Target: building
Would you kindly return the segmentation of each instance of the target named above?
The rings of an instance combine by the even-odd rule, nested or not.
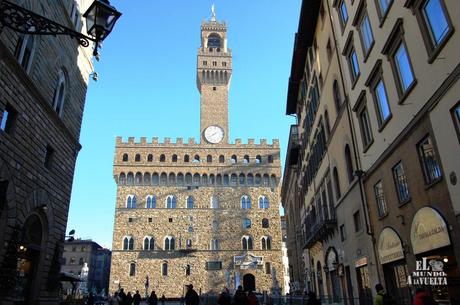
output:
[[[212,19],[201,24],[201,45],[198,50],[197,85],[201,96],[200,141],[176,139],[174,143],[167,137],[161,144],[156,137],[149,141],[142,137],[138,143],[132,137],[125,141],[117,137],[114,162],[114,175],[117,186],[117,193],[110,286],[110,292],[122,287],[128,291],[139,290],[143,292],[146,284],[149,291],[153,289],[160,295],[175,297],[183,295],[185,284],[192,283],[200,293],[218,293],[225,286],[234,289],[241,284],[247,290],[279,292],[283,284],[283,273],[279,208],[279,188],[280,174],[279,143],[276,139],[270,144],[263,138],[257,145],[252,138],[244,145],[239,138],[233,143],[229,143],[228,108],[228,93],[232,71],[232,53],[227,44],[227,25],[218,21],[213,12]]]
[[[285,216],[281,216],[281,224],[282,240],[282,244],[281,248],[282,252],[283,272],[283,285],[284,289],[283,293],[286,294],[290,293],[290,283],[289,266],[289,262],[287,244],[287,224]]]
[[[323,298],[330,298],[334,300],[359,298],[365,303],[372,303],[371,283],[378,282],[376,262],[364,198],[362,181],[359,174],[361,165],[357,153],[355,133],[352,123],[351,110],[347,92],[348,88],[344,80],[340,53],[335,38],[335,26],[329,13],[331,9],[327,1],[303,1],[293,55],[288,92],[286,114],[296,114],[297,124],[291,127],[282,192],[284,196],[282,201],[287,207],[288,221],[296,223],[298,232],[292,237],[303,250],[302,257],[304,269],[298,270],[299,276],[303,278],[304,291],[314,291]]]
[[[86,286],[86,290],[89,292],[94,291],[97,293],[103,292],[108,293],[111,256],[111,250],[104,248],[97,243],[91,240],[86,240],[76,239],[78,240],[68,241],[64,243],[63,262],[61,268],[61,272],[63,272],[81,276],[83,267],[88,267],[88,272]],[[70,284],[64,283],[63,289],[70,290],[72,289]]]
[[[332,180],[335,190],[344,196],[343,180],[353,181],[345,191],[351,200],[339,199],[336,205],[336,220],[328,224],[323,245],[336,245],[344,250],[344,259],[353,255],[356,271],[365,262],[369,268],[368,290],[380,281],[402,304],[411,304],[417,287],[413,272],[420,271],[420,265],[424,260],[431,261],[428,271],[444,269],[447,284],[430,289],[437,301],[455,304],[459,302],[458,284],[459,274],[458,264],[460,249],[458,234],[459,190],[457,184],[459,141],[459,56],[456,50],[460,44],[459,37],[454,30],[459,16],[459,4],[454,1],[435,0],[413,1],[390,1],[386,0],[366,1],[339,0],[335,1],[303,1],[301,16],[294,52],[287,113],[296,113],[300,123],[304,120],[298,108],[302,103],[303,79],[310,77],[313,61],[321,98],[332,91],[326,101],[336,101],[334,85],[328,90],[327,74],[337,74],[339,91],[344,97],[345,108],[342,120],[350,122],[342,126],[339,138],[349,139],[349,152],[345,151],[345,166],[338,166],[337,175],[332,170]],[[292,128],[287,161],[290,168],[301,172],[303,160],[295,161],[296,156],[310,151],[302,146],[302,128],[299,123],[300,139],[293,136]],[[360,287],[365,276],[348,279],[346,265],[344,274],[338,269],[343,296],[350,297],[352,292],[348,290],[349,280],[352,287]],[[344,149],[339,146],[334,147],[334,134],[327,142],[326,157],[329,161]],[[360,211],[361,227],[365,227],[365,233],[359,233],[356,213],[345,208],[360,203]],[[334,59],[337,55],[338,70],[328,66]],[[316,220],[307,217],[306,225],[315,227]],[[356,240],[359,234],[361,239],[357,245],[350,248],[350,240]],[[359,296],[361,305],[369,300],[353,291],[353,296]],[[334,291],[332,278],[325,280],[331,283],[329,291]],[[300,178],[299,185],[311,179]],[[358,258],[358,253],[366,253],[362,259]],[[339,268],[342,254],[338,252]],[[320,101],[317,115],[322,111]],[[300,206],[301,215],[306,215]]]
[[[0,304],[46,304],[55,303],[58,298],[60,262],[64,239],[76,158],[81,147],[79,137],[89,76],[93,69],[91,48],[82,48],[76,39],[64,36],[47,36],[23,35],[4,27],[0,32],[0,245]],[[79,31],[85,26],[81,13],[89,7],[91,1],[61,1],[43,0],[39,1],[23,0],[13,2],[40,15]]]

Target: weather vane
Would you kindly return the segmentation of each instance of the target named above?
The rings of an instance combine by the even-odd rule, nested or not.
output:
[[[215,6],[216,5],[212,4],[211,9],[212,16],[211,17],[211,21],[216,21]]]

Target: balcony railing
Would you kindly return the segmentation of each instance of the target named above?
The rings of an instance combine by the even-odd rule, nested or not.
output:
[[[304,249],[310,248],[313,244],[319,241],[326,240],[334,235],[335,231],[337,228],[337,219],[335,209],[328,210],[324,209],[319,213],[314,216],[310,213],[306,218],[304,223],[305,227],[305,240]]]

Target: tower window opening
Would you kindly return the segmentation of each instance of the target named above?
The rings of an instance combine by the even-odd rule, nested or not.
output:
[[[213,90],[214,91],[218,90],[217,89],[214,85]]]

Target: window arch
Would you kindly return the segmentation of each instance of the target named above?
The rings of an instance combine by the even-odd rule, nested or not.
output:
[[[123,162],[127,162],[129,159],[128,154],[124,153],[126,154],[123,154],[122,160]]]
[[[251,236],[243,236],[242,239],[242,249],[245,250],[253,250],[253,241]]]
[[[158,185],[159,183],[159,177],[158,173],[153,173],[152,176],[152,185]]]
[[[353,171],[353,166],[350,149],[348,143],[345,147],[345,159],[347,171],[348,181],[350,183],[352,182],[354,178],[354,173],[353,175],[354,169]]]
[[[178,157],[177,154],[173,154],[172,157],[171,161],[174,163],[176,163],[178,161]]]
[[[267,158],[268,162],[269,163],[273,163],[274,161],[273,155],[268,155],[268,160]]]
[[[243,228],[243,229],[247,229],[251,228],[251,220],[248,218],[243,218],[242,224]]]
[[[219,207],[219,201],[217,196],[215,195],[214,194],[211,198],[211,208],[214,209],[218,209]]]
[[[193,184],[196,185],[200,185],[201,182],[201,178],[199,174],[197,173],[195,173],[193,177]]]
[[[261,240],[261,249],[264,250],[271,250],[271,238],[268,236],[263,236]]]
[[[254,177],[252,173],[249,173],[247,176],[247,185],[249,186],[253,186],[254,184]]]
[[[213,33],[208,36],[207,47],[210,48],[220,48],[221,46],[221,39],[219,35],[217,34]]]
[[[151,184],[151,178],[150,173],[144,173],[144,185],[147,186]]]
[[[207,163],[212,163],[212,155],[207,155]]]
[[[219,226],[219,222],[217,220],[213,220],[212,222],[212,226],[213,230],[218,230]]]
[[[247,195],[243,195],[241,198],[241,208],[244,209],[250,209],[251,207],[251,198]]]
[[[263,178],[262,182],[263,186],[269,186],[270,182],[270,178],[268,174],[264,174],[263,177]]]
[[[136,263],[132,262],[130,263],[129,272],[129,276],[135,276],[136,270]]]
[[[262,161],[262,157],[259,155],[257,155],[255,159],[255,163],[258,164],[260,164]]]
[[[246,185],[246,177],[242,172],[239,176],[239,185],[243,186]]]
[[[208,185],[208,178],[207,174],[203,174],[201,178],[201,184],[204,186]]]
[[[215,185],[215,178],[214,174],[210,174],[209,179],[209,185]]]
[[[229,176],[228,174],[224,174],[223,177],[223,185],[225,186],[229,186],[229,179],[230,181]]]
[[[238,176],[235,174],[231,174],[230,179],[230,185],[233,186],[237,186],[238,184]]]
[[[262,221],[262,228],[269,228],[269,220],[267,218],[263,218]]]
[[[171,209],[172,209],[176,208],[177,204],[177,200],[175,196],[171,195],[169,195],[166,200],[166,208]]]
[[[149,162],[153,162],[153,155],[152,154],[148,154],[147,161]]]
[[[175,250],[175,238],[172,236],[166,236],[164,240],[164,250],[167,251],[171,251]]]
[[[248,155],[245,155],[243,159],[243,163],[246,164],[247,164],[251,161],[250,160]]]
[[[334,80],[333,85],[333,97],[335,105],[337,111],[338,113],[341,107],[341,96],[338,81],[336,80]]]
[[[186,173],[185,178],[185,184],[188,185],[192,185],[192,174],[190,173]]]
[[[134,176],[132,172],[129,172],[127,175],[127,185],[133,185],[134,183]]]
[[[333,177],[335,189],[336,197],[337,202],[341,196],[341,194],[339,178],[338,172],[336,167],[334,167],[333,172]]]
[[[135,162],[140,162],[141,161],[141,157],[140,154],[136,154],[135,157]]]
[[[136,202],[137,200],[135,195],[128,195],[126,199],[126,208],[136,208]]]
[[[176,177],[175,173],[170,173],[168,177],[168,185],[172,186],[176,184]]]
[[[224,163],[225,161],[225,157],[222,155],[220,155],[219,158],[219,163]]]
[[[186,276],[189,276],[191,273],[191,267],[188,263],[186,266],[186,271],[185,269]]]
[[[135,185],[141,185],[143,184],[143,180],[142,173],[138,172],[137,172],[135,176]]]
[[[160,179],[160,185],[164,186],[167,185],[167,175],[164,171],[162,174],[161,172]]]
[[[232,164],[236,164],[237,162],[237,156],[236,155],[232,155],[230,161]]]
[[[191,160],[190,159],[189,155],[185,154],[187,155],[184,155],[184,162],[187,163]]]
[[[269,201],[267,197],[263,195],[259,197],[259,208],[262,209],[268,209],[269,207]]]
[[[211,239],[210,248],[210,250],[216,251],[214,250],[219,250],[220,246],[219,248],[220,244],[219,246],[219,240],[217,239]]]
[[[146,236],[144,239],[144,245],[143,250],[152,251],[154,250],[155,242],[153,237],[151,236]]]
[[[33,35],[21,35],[19,38],[16,46],[16,50],[15,55],[19,63],[24,69],[25,71],[29,72],[35,51],[36,47],[36,37]]]
[[[58,114],[58,115],[62,117],[65,99],[66,91],[66,79],[65,74],[63,70],[62,69],[59,73],[58,80],[55,86],[53,98],[53,108]]]
[[[273,187],[276,187],[277,183],[277,180],[276,175],[272,174],[274,175],[271,175],[270,181],[270,185]]]
[[[125,236],[123,240],[123,250],[134,250],[134,240],[132,236]]]
[[[199,155],[195,155],[193,161],[193,163],[199,163],[200,161],[201,160]]]
[[[161,154],[160,157],[160,162],[164,163],[166,161],[166,157],[165,154]]]
[[[255,177],[255,184],[256,186],[260,186],[261,184],[261,179],[262,181],[261,176],[260,174],[256,174]]]
[[[120,172],[119,178],[118,180],[120,185],[125,185],[126,183],[126,176],[124,172],[122,172],[121,174]]]
[[[167,276],[168,274],[168,264],[167,262],[163,262],[162,265],[162,276]]]
[[[146,198],[146,208],[156,208],[156,196],[152,195],[148,195]]]
[[[194,207],[194,198],[192,196],[188,196],[186,200],[186,208],[189,209],[193,209]]]
[[[183,173],[178,173],[177,178],[177,185],[181,186],[184,185],[184,177]]]

